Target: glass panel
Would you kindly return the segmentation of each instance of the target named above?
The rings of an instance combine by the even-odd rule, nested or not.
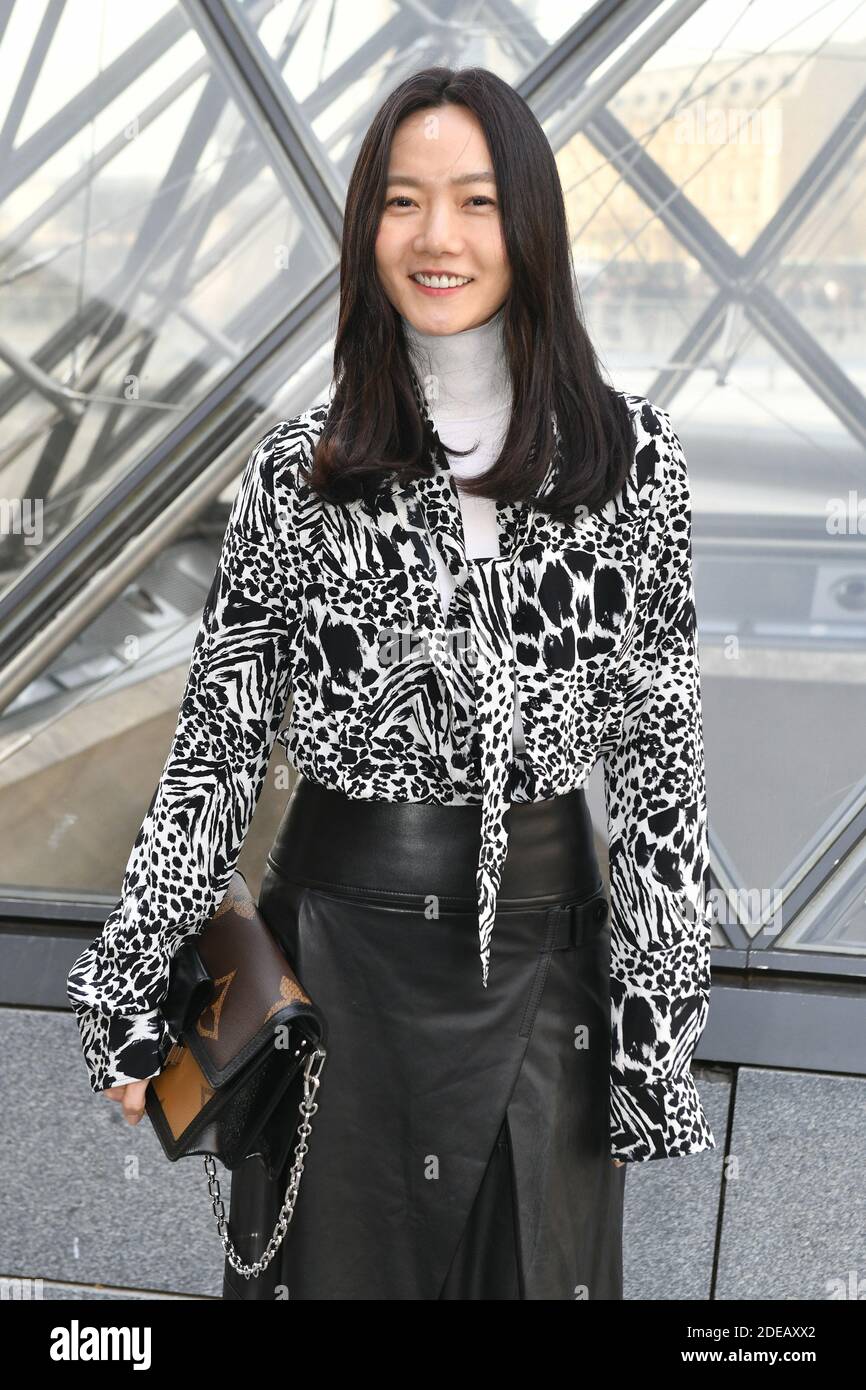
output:
[[[578,0],[566,6],[558,0],[521,0],[502,11],[463,1],[426,0],[421,5],[405,5],[393,0],[368,0],[362,7],[350,0],[331,0],[327,3],[299,5],[297,0],[280,0],[266,7],[252,0],[228,0],[234,10],[253,28],[296,102],[308,103],[314,131],[336,161],[342,156],[349,130],[354,150],[386,93],[411,73],[434,64],[458,67],[485,66],[514,85],[593,8],[595,0]]]
[[[840,655],[828,665],[821,650],[743,643],[738,658],[725,658],[726,646],[701,639],[705,723],[707,727],[707,778],[712,831],[717,850],[723,853],[739,893],[765,895],[760,904],[766,910],[767,895],[799,882],[862,804],[866,786],[866,730],[862,716],[866,657]],[[751,567],[757,591],[754,601],[760,604],[774,578],[772,565]]]
[[[787,947],[801,951],[851,955],[866,953],[866,843],[861,841],[850,857],[814,897],[778,939],[769,944],[778,947]]]
[[[578,132],[556,155],[573,239],[573,255],[587,327],[613,373],[623,376],[622,388],[644,395],[660,371],[673,360],[676,346],[715,297],[716,285],[700,264],[608,162],[602,160],[589,139]]]
[[[826,198],[820,201],[786,246],[779,265],[769,274],[768,283],[778,298],[857,387],[860,393],[866,392],[866,356],[863,331],[866,320],[866,273],[863,250],[866,245],[866,140],[846,164]],[[866,57],[860,67],[866,74]]]
[[[852,106],[866,89],[866,9],[845,3],[729,6],[710,0],[674,28],[685,8],[662,4],[544,120],[556,140],[586,321],[614,382],[668,408],[689,457],[713,858],[742,904],[748,930],[808,872],[862,807],[866,789],[862,709],[866,656],[866,522],[861,501],[864,458],[866,144]],[[16,6],[0,48],[0,116],[7,186],[0,251],[6,282],[0,373],[4,496],[43,503],[43,533],[6,546],[2,562],[11,574],[63,530],[239,360],[337,257],[305,190],[265,144],[193,27],[197,9],[166,2],[135,11],[72,0],[62,9]],[[221,525],[175,545],[7,710],[2,729],[23,741],[0,762],[0,816],[17,849],[16,881],[90,887],[119,873],[163,763]],[[382,93],[426,63],[484,64],[516,84],[591,7],[545,0],[500,14],[463,4],[229,2],[259,60],[283,84],[291,116],[340,188]],[[831,890],[781,938],[826,949],[862,950],[862,867],[852,854],[837,866]],[[46,13],[53,26],[31,90],[23,91],[25,67]],[[827,184],[800,179],[820,151]],[[592,93],[604,90],[607,105],[593,124]],[[124,653],[129,637],[142,642],[134,664]],[[100,806],[112,807],[109,850]],[[658,205],[664,178],[678,191]]]
[[[3,712],[0,751],[0,835],[4,845],[3,878],[7,886],[102,892],[118,897],[124,868],[169,751],[204,603],[216,568],[230,503],[225,499],[202,518],[193,533],[167,547],[81,635]],[[289,771],[283,750],[277,745],[239,865],[256,891],[287,795]]]
[[[707,0],[614,96],[609,107],[641,146],[737,250],[744,252],[772,216],[802,172],[844,120],[848,108],[863,90],[862,44],[866,31],[864,8],[837,0],[817,6],[799,0],[781,7],[770,0],[732,7],[726,0]]]
[[[36,45],[46,5],[15,6],[0,48],[6,109],[1,255],[6,283],[0,313],[0,340],[10,345],[0,377],[0,417],[5,442],[0,477],[4,499],[21,507],[3,539],[0,590],[51,544],[248,353],[336,260],[336,249],[286,160],[277,165],[179,5],[116,6],[69,0],[55,11],[45,54]],[[32,93],[23,91],[35,52],[38,64]]]
[[[866,13],[842,5],[777,7],[761,1],[739,9],[706,3],[660,46],[645,28],[646,58],[636,73],[619,53],[608,64],[607,106],[567,127],[567,111],[550,115],[573,235],[573,250],[587,325],[616,386],[652,398],[669,411],[689,459],[693,498],[695,579],[699,617],[712,851],[721,881],[730,885],[746,929],[755,936],[768,916],[782,923],[786,898],[866,802],[866,732],[862,718],[866,663],[866,508],[863,504],[866,306],[864,179],[866,123],[848,111],[866,90]],[[856,892],[848,893],[852,859],[841,873],[838,910],[813,932],[823,948],[861,949]],[[797,181],[821,150],[820,177]],[[677,190],[658,204],[667,177]],[[778,945],[778,932],[760,941]]]
[[[261,61],[271,60],[275,81],[283,81],[292,103],[294,117],[304,119],[319,145],[333,164],[342,185],[346,185],[364,134],[385,95],[411,74],[429,65],[488,67],[512,85],[516,86],[594,6],[593,0],[563,6],[559,0],[520,0],[504,12],[459,0],[426,0],[423,5],[404,5],[392,0],[370,0],[361,7],[349,0],[331,0],[326,4],[299,5],[296,0],[279,0],[265,7],[250,0],[227,0],[259,44]]]

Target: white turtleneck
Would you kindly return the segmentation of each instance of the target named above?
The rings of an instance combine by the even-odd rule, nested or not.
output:
[[[475,476],[487,470],[498,455],[508,427],[512,398],[510,378],[502,337],[503,307],[490,320],[476,327],[447,335],[420,334],[404,316],[402,320],[408,346],[422,380],[431,375],[436,381],[438,393],[427,406],[442,443],[463,450],[477,444],[475,451],[463,460],[445,455],[458,485],[467,559],[500,555],[496,500],[469,496],[460,488],[458,480]],[[433,549],[443,613],[445,618],[456,583],[434,544]],[[524,740],[515,681],[514,748],[522,751]]]

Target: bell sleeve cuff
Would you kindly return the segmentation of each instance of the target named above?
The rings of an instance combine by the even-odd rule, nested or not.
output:
[[[163,1070],[166,1060],[174,1041],[159,1008],[137,1015],[106,1014],[80,1005],[74,1007],[85,1061],[88,1068],[91,1090],[98,1093],[110,1087],[153,1077]]]

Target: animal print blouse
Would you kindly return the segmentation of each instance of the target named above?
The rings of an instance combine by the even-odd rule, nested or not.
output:
[[[689,1066],[710,1006],[710,935],[705,786],[700,679],[691,559],[691,502],[686,460],[668,415],[640,396],[624,395],[635,431],[634,463],[620,492],[596,512],[566,523],[550,519],[530,503],[496,503],[501,555],[467,560],[457,488],[416,377],[431,473],[408,484],[386,480],[377,499],[324,503],[299,477],[327,415],[328,401],[273,427],[255,448],[242,476],[201,620],[173,740],[157,787],[126,866],[120,901],[69,972],[68,987],[94,1092],[158,1072],[174,1040],[160,1011],[174,950],[204,926],[226,892],[262,787],[275,738],[303,775],[356,798],[482,805],[482,839],[477,872],[480,984],[495,970],[495,905],[506,851],[508,804],[553,797],[583,786],[600,756],[603,761],[611,872],[611,1153],[627,1162],[692,1154],[716,1147]],[[434,542],[457,584],[444,621],[432,551]],[[518,752],[512,745],[515,678],[526,746]],[[553,462],[538,495],[551,483]]]

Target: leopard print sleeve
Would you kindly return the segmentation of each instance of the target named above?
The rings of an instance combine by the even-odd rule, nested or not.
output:
[[[634,642],[630,655],[623,722],[617,745],[604,753],[604,784],[609,830],[611,904],[611,1142],[613,1155],[628,1162],[687,1155],[716,1147],[689,1067],[709,1009],[711,929],[708,912],[709,876],[701,690],[691,546],[691,496],[686,458],[668,415],[645,402],[642,419],[656,446],[641,553]]]
[[[265,778],[272,747],[281,726],[291,690],[291,655],[300,618],[296,590],[297,570],[291,518],[292,474],[280,464],[291,452],[292,422],[282,422],[266,435],[249,457],[230,513],[216,570],[203,608],[176,725],[163,770],[126,865],[120,899],[97,938],[74,960],[66,990],[77,1020],[92,1092],[151,1076],[160,1071],[173,1041],[159,1007],[167,989],[170,960],[183,940],[201,930],[227,891]]]

